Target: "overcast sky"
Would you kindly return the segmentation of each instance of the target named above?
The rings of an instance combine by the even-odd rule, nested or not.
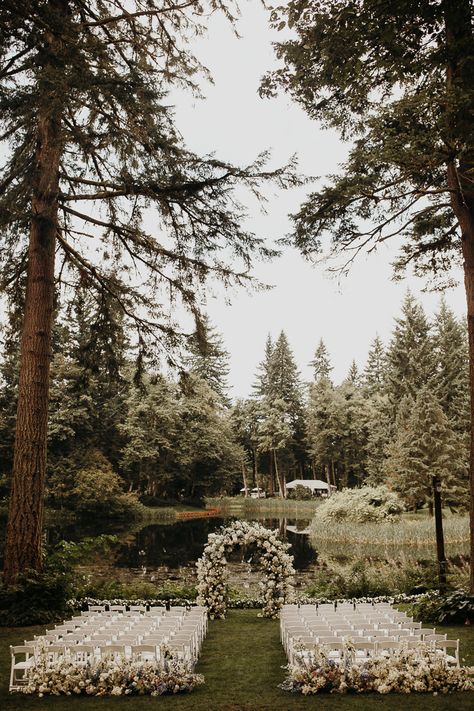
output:
[[[275,338],[282,329],[286,332],[304,379],[311,380],[311,370],[308,366],[320,337],[324,339],[333,359],[335,382],[344,379],[353,357],[363,367],[370,343],[377,332],[386,343],[408,286],[430,314],[438,307],[440,295],[422,292],[424,281],[409,276],[399,284],[391,280],[391,267],[396,251],[395,245],[382,247],[375,255],[360,257],[348,277],[337,280],[329,276],[323,266],[312,267],[294,250],[286,249],[281,258],[269,264],[256,265],[254,272],[261,280],[275,287],[270,291],[250,295],[241,290],[228,295],[232,303],[226,303],[222,292],[208,293],[207,308],[211,320],[222,334],[231,356],[230,380],[234,397],[248,397],[257,365],[263,356],[264,345],[268,332]],[[275,165],[283,163],[294,153],[299,155],[301,169],[305,174],[322,176],[335,171],[347,152],[347,146],[340,143],[336,134],[322,130],[286,97],[270,100],[259,99],[257,91],[261,76],[275,64],[271,43],[277,35],[269,31],[266,13],[257,0],[242,3],[242,18],[237,27],[242,39],[236,39],[224,20],[215,18],[209,23],[209,36],[196,42],[196,54],[212,73],[214,85],[205,87],[206,100],[199,102],[180,95],[177,99],[176,112],[178,124],[189,147],[201,153],[215,152],[216,156],[239,163],[249,163],[262,149],[272,148]],[[287,214],[295,211],[306,193],[306,188],[280,193],[272,198],[267,206],[267,216],[253,215],[249,225],[257,234],[270,240],[284,235],[291,229]],[[445,292],[448,303],[461,318],[465,314],[464,291],[460,286]]]

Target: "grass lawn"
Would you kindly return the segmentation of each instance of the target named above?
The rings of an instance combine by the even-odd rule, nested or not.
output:
[[[37,698],[8,694],[8,683],[10,659],[8,645],[22,643],[23,639],[40,632],[44,628],[0,628],[0,708],[4,711],[20,711],[28,709],[50,709],[54,711],[72,711],[82,709],[89,711],[123,709],[127,711],[157,708],[193,711],[290,711],[298,709],[310,709],[342,711],[352,709],[360,711],[407,709],[418,711],[426,708],[465,711],[474,708],[474,693],[458,693],[447,696],[419,695],[328,696],[304,697],[291,695],[278,689],[276,685],[283,680],[286,659],[280,642],[278,622],[260,619],[255,610],[230,610],[226,621],[211,621],[197,670],[205,675],[206,684],[189,695],[167,697],[119,698],[59,697]],[[474,628],[464,627],[444,627],[450,638],[461,638],[461,655],[467,665],[474,665]]]

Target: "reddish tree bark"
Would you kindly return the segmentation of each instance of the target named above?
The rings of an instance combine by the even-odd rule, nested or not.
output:
[[[474,152],[468,143],[460,161],[450,160],[447,165],[447,174],[451,205],[461,230],[465,290],[466,294],[469,353],[470,405],[471,424],[470,431],[470,464],[469,469],[470,487],[470,590],[474,594],[474,186],[472,180],[474,168]],[[444,9],[447,55],[447,86],[449,91],[465,90],[467,95],[472,95],[474,87],[474,61],[472,55],[473,38],[470,0],[460,0],[453,4],[451,0],[444,0]],[[472,103],[464,102],[461,106],[447,107],[448,123],[453,144],[460,143],[463,137],[465,144],[472,131],[472,114],[474,107]]]
[[[7,585],[14,583],[19,573],[29,569],[42,570],[43,504],[46,462],[49,379],[51,355],[51,341],[55,288],[54,272],[56,235],[58,228],[59,163],[61,152],[61,122],[46,99],[38,112],[37,137],[32,193],[32,216],[30,229],[25,307],[21,344],[21,361],[12,480],[5,547],[4,580]]]

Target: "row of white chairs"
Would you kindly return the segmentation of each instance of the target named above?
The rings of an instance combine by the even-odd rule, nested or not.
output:
[[[419,648],[423,646],[435,648],[446,656],[446,660],[459,666],[459,640],[447,640],[447,635],[436,633],[435,628],[423,628],[421,624],[387,604],[374,606],[370,604],[354,610],[351,605],[342,606],[336,611],[332,608],[323,609],[310,605],[293,606],[285,605],[280,613],[281,640],[291,665],[305,657],[311,651],[322,645],[333,659],[339,660],[347,647],[348,640],[355,647],[355,656],[362,659],[368,656],[385,656],[403,648]]]
[[[94,606],[84,613],[60,624],[31,640],[25,640],[23,645],[10,647],[11,659],[10,692],[28,683],[28,674],[39,664],[55,664],[63,659],[79,665],[106,657],[153,661],[161,661],[164,654],[170,654],[175,658],[181,659],[193,666],[197,660],[207,631],[207,608],[197,606],[189,608],[177,607],[167,610],[160,608],[149,610],[98,609]]]

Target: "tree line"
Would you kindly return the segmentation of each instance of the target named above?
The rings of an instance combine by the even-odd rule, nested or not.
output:
[[[431,323],[411,293],[406,295],[387,347],[375,336],[365,366],[359,370],[354,361],[342,383],[333,383],[330,353],[321,339],[312,358],[313,381],[304,383],[284,331],[274,341],[268,336],[263,358],[257,369],[251,396],[231,403],[228,381],[229,357],[221,337],[206,319],[202,343],[196,333],[190,338],[182,369],[173,375],[136,356],[123,315],[110,299],[108,319],[86,291],[78,292],[72,313],[59,313],[54,331],[46,487],[48,505],[88,513],[126,514],[137,499],[152,505],[173,501],[201,501],[205,496],[237,493],[240,488],[259,486],[272,495],[285,496],[287,481],[296,478],[319,478],[338,488],[384,483],[398,491],[410,509],[431,504],[431,475],[442,478],[445,503],[458,509],[467,507],[469,408],[466,330],[443,300]],[[0,467],[3,495],[7,496],[11,468],[19,361],[14,317],[3,327],[4,345],[0,369]]]

